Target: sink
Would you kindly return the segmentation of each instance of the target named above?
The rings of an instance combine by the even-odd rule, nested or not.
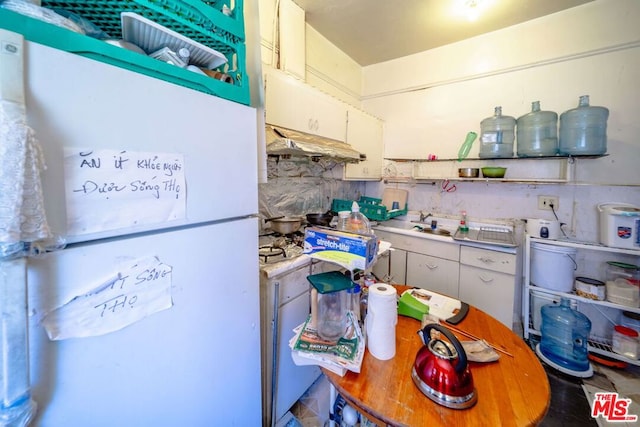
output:
[[[447,230],[443,229],[437,229],[439,228],[434,229],[428,228],[417,228],[416,227],[417,231],[429,234],[444,236],[451,236],[451,232]]]

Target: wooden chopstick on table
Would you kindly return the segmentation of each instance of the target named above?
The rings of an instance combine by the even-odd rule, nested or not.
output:
[[[507,351],[493,345],[485,340],[465,331],[459,329],[447,323],[446,322],[443,326],[447,327],[453,331],[472,339],[480,341],[483,341],[495,350],[500,352],[508,356],[513,357],[514,357],[511,353],[507,352]]]

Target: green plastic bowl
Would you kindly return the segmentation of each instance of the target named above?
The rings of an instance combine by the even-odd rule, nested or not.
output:
[[[507,168],[503,167],[484,167],[480,170],[482,170],[483,177],[488,178],[503,178],[505,175]]]

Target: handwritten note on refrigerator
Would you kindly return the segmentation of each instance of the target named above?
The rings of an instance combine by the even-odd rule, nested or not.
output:
[[[100,149],[99,150],[66,148],[64,163],[67,219],[67,233],[71,235],[79,235],[183,219],[186,215],[186,191],[184,155],[177,153],[137,152],[132,151]]]
[[[123,328],[145,318],[150,315],[172,307],[171,289],[172,279],[172,267],[163,263],[156,257],[146,257],[134,261],[128,266],[114,273],[112,277],[96,286],[93,290],[83,295],[76,296],[61,306],[46,314],[43,318],[42,323],[50,339],[55,340],[103,335]]]

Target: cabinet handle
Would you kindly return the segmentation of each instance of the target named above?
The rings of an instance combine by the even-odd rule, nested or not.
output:
[[[488,277],[490,278],[486,278],[481,275],[478,276],[483,283],[488,284],[494,281],[494,278]]]
[[[436,270],[434,269],[438,268],[438,265],[437,264],[430,264],[426,263],[425,266],[431,270]]]
[[[492,258],[484,257],[478,257],[477,259],[482,262],[486,264],[491,264],[495,262]]]

